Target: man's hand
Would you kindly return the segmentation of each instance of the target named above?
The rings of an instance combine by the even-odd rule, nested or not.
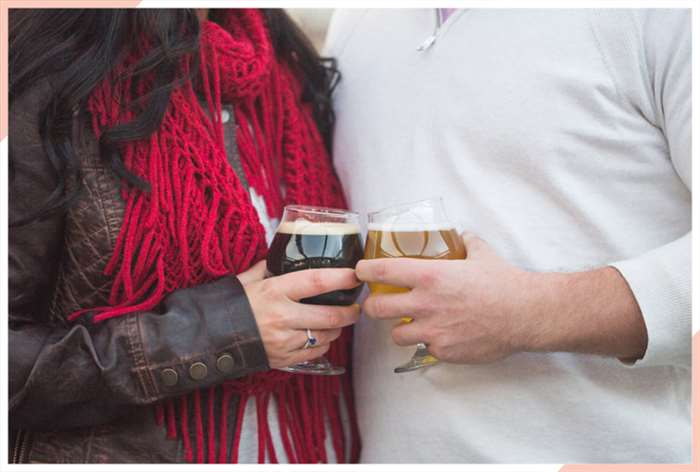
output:
[[[570,351],[609,355],[627,359],[637,359],[643,356],[647,340],[644,322],[636,302],[625,281],[616,269],[608,267],[592,271],[572,274],[528,272],[515,267],[500,257],[482,240],[472,235],[463,235],[468,255],[466,260],[375,259],[361,261],[355,270],[359,279],[368,282],[378,282],[411,288],[408,293],[372,295],[366,299],[363,308],[371,318],[390,319],[410,316],[415,320],[408,324],[397,324],[392,331],[393,340],[402,347],[424,341],[433,355],[443,361],[459,363],[484,363],[496,361],[520,351]]]

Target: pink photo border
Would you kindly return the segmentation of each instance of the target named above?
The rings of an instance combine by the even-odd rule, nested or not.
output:
[[[66,8],[93,7],[97,8],[118,7],[126,8],[135,7],[139,4],[141,0],[106,0],[102,1],[92,0],[64,0],[60,2],[53,0],[1,0],[0,15],[0,71],[0,136],[0,142],[7,136],[8,124],[8,8]],[[700,468],[700,409],[700,332],[693,336],[692,377],[692,415],[693,421],[692,464],[587,464],[565,465],[560,472],[697,472]]]

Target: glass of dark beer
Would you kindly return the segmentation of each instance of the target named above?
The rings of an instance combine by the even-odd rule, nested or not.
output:
[[[363,247],[360,232],[358,214],[340,209],[295,205],[289,205],[284,208],[283,217],[271,244],[267,258],[267,273],[274,276],[306,269],[333,268],[354,268],[363,255]],[[353,289],[333,291],[300,300],[301,303],[320,305],[350,305],[355,302],[361,290],[361,285]],[[318,375],[338,375],[346,372],[343,367],[334,366],[323,356],[314,360],[280,369],[286,371]]]
[[[454,226],[448,220],[441,198],[435,198],[400,205],[368,214],[368,236],[364,255],[365,259],[388,258],[408,258],[445,260],[466,258],[466,250],[462,239]],[[395,373],[409,372],[436,364],[440,361],[429,353],[426,343],[419,343],[413,357],[406,363],[393,369]],[[409,288],[376,283],[368,283],[370,292],[374,294],[388,294],[409,292]],[[400,320],[404,323],[413,322],[409,313]]]

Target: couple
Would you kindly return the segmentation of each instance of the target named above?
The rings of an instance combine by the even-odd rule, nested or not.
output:
[[[282,10],[12,10],[10,17],[10,462],[688,462],[690,458],[690,14],[681,10],[425,10],[341,10],[332,22],[324,61]],[[360,212],[442,194],[452,217],[465,229],[466,261],[372,260],[351,269],[310,270],[264,279],[263,258],[285,203],[352,208]],[[368,296],[360,307],[308,306],[299,299],[365,282],[383,282],[412,288],[408,293]],[[274,369],[323,355],[336,365],[352,366],[352,378],[296,375]],[[406,360],[417,342],[426,342],[441,365],[397,376],[391,369]],[[308,328],[320,344],[304,350]],[[410,325],[397,323],[405,313],[416,317]]]

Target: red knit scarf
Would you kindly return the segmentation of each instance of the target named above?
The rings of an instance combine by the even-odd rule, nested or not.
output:
[[[346,204],[308,105],[300,104],[301,85],[289,67],[276,59],[261,12],[255,10],[229,10],[221,25],[206,21],[202,26],[200,50],[201,86],[197,91],[190,81],[175,89],[159,130],[148,138],[125,146],[121,153],[127,169],[150,184],[150,193],[122,183],[121,193],[126,203],[124,221],[105,273],[114,278],[108,306],[88,309],[72,314],[71,320],[90,310],[96,322],[138,311],[153,309],[172,291],[240,273],[265,256],[267,249],[263,228],[247,192],[227,160],[220,117],[222,101],[234,103],[240,159],[250,186],[265,199],[269,216],[280,216],[283,204],[292,203],[341,207]],[[156,421],[165,426],[169,438],[182,440],[186,460],[200,462],[237,462],[246,401],[254,396],[257,411],[258,461],[278,462],[266,416],[271,398],[276,400],[283,448],[289,461],[305,463],[326,462],[325,438],[329,432],[337,460],[344,462],[347,448],[351,448],[350,461],[357,461],[359,444],[349,378],[296,375],[270,370],[164,402],[156,406]],[[127,72],[139,57],[131,57],[94,91],[88,104],[97,138],[104,129],[132,120],[132,83]],[[347,365],[351,335],[347,331],[330,349],[328,357],[336,365]],[[353,438],[345,437],[341,423],[341,393],[349,408]],[[228,410],[235,403],[237,410],[237,424],[227,424]],[[197,92],[207,99],[208,114],[200,105]],[[134,92],[140,95],[148,91],[142,80]],[[227,443],[228,428],[236,428],[232,444]],[[330,432],[325,431],[324,417],[329,419]]]

